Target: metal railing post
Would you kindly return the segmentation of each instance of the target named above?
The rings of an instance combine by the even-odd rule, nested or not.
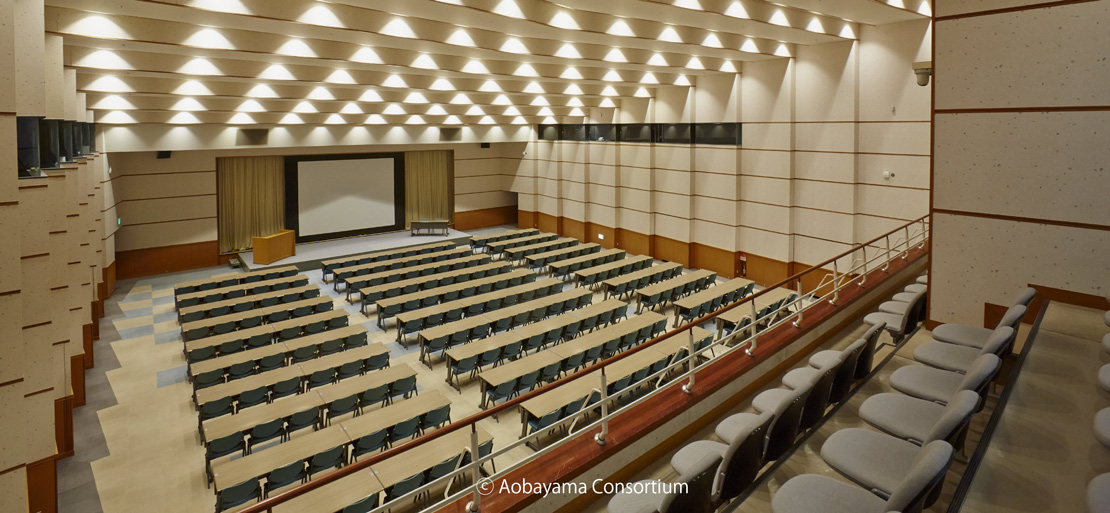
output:
[[[606,378],[605,367],[602,367],[600,374],[601,388],[600,386],[601,402],[601,413],[602,421],[601,430],[595,437],[595,441],[600,445],[605,445],[608,431],[608,403],[607,376]]]
[[[750,357],[754,356],[753,351],[756,344],[759,331],[758,326],[759,320],[756,305],[754,300],[750,301],[752,312],[752,321],[749,326],[751,330],[751,340],[744,352]]]
[[[472,500],[467,504],[466,508],[468,512],[476,513],[480,511],[481,491],[482,483],[480,479],[480,471],[481,465],[479,443],[479,439],[475,424],[471,424],[471,439],[472,463],[474,466],[472,470],[472,481],[474,484],[474,488]]]
[[[920,245],[920,249],[924,249],[926,241],[928,238],[926,224],[926,217],[922,217],[921,221],[922,227],[922,240]]]
[[[906,225],[904,228],[906,248],[905,252],[902,257],[903,260],[907,260],[910,252],[911,247],[910,238],[909,225]]]
[[[866,245],[862,245],[861,248],[863,254],[862,271],[862,277],[859,283],[860,287],[861,286],[865,285],[867,278],[867,265],[868,263],[866,249]]]
[[[885,273],[889,272],[890,261],[891,259],[890,254],[891,250],[889,233],[885,237],[885,244],[886,248],[885,257],[885,262],[882,271]]]
[[[798,303],[797,315],[793,323],[792,323],[795,328],[800,328],[801,323],[804,309],[804,305],[800,303],[803,301],[802,286],[801,280],[798,280],[797,289],[797,296],[795,301]]]
[[[688,330],[689,335],[688,340],[688,346],[690,370],[689,382],[681,387],[683,391],[688,395],[692,395],[695,381],[695,371],[697,364],[697,355],[695,354],[694,339],[694,334],[693,329]]]
[[[839,291],[839,277],[837,260],[833,260],[833,280],[832,284],[833,288],[833,297],[829,301],[829,303],[835,306],[838,299]]]

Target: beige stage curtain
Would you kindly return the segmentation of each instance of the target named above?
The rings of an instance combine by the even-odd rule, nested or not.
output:
[[[412,220],[430,219],[452,219],[454,207],[453,180],[453,151],[449,150],[405,152],[406,228]]]
[[[249,250],[252,246],[252,237],[272,235],[283,229],[285,212],[284,199],[284,158],[279,156],[239,157],[217,158],[218,206],[219,246],[221,253]]]

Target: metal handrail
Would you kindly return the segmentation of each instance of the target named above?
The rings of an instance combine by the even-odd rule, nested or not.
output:
[[[446,435],[469,427],[471,432],[470,463],[374,509],[372,513],[385,512],[394,502],[417,497],[444,483],[450,482],[469,473],[472,477],[472,483],[431,506],[452,502],[470,494],[474,496],[468,508],[475,512],[481,500],[480,484],[507,474],[564,444],[579,435],[599,427],[601,431],[595,440],[604,445],[609,421],[628,409],[686,380],[682,390],[692,394],[696,370],[710,360],[698,363],[703,354],[716,348],[724,350],[718,358],[741,349],[751,357],[761,332],[771,330],[795,319],[792,324],[798,327],[804,311],[819,303],[814,298],[821,298],[830,293],[835,297],[841,289],[853,283],[854,279],[840,280],[836,262],[861,250],[885,239],[886,252],[873,260],[885,260],[883,271],[889,270],[889,262],[898,258],[906,259],[919,237],[922,248],[928,237],[928,216],[924,216],[850,249],[711,313],[691,321],[643,343],[534,390],[381,453],[375,454],[242,509],[239,513],[261,513],[287,501]],[[581,417],[587,416],[593,405],[584,407],[578,413],[567,417],[536,433],[523,437],[503,448],[480,458],[478,451],[477,423],[518,406],[525,402],[595,372],[601,372],[600,394],[602,415],[596,420],[481,481],[477,477],[483,464],[564,425],[570,427]],[[684,357],[670,362],[661,370],[617,393],[617,397],[654,380],[658,384],[676,369],[683,368],[684,372],[631,402],[609,412],[612,398],[608,397],[604,367],[684,332],[688,332],[691,341]],[[753,311],[750,337],[737,342],[735,338],[750,328],[736,329],[713,340],[700,350],[693,347],[694,328],[746,303],[751,303]],[[754,301],[771,290],[795,283],[799,292],[793,300],[758,319],[754,311]],[[823,277],[817,288],[806,294],[801,293],[801,278],[830,264],[834,266],[834,279],[826,284]],[[847,278],[868,265],[866,256],[859,265],[852,264],[843,277]],[[890,247],[890,235],[902,231],[906,236]],[[915,234],[910,232],[910,227],[920,223],[921,231]],[[827,285],[833,285],[831,290],[822,295],[816,293]],[[760,322],[770,319],[768,326],[761,331],[757,327]],[[796,306],[796,310],[782,318],[781,313]]]

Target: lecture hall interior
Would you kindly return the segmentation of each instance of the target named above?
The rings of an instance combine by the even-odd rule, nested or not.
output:
[[[1110,0],[0,0],[0,157],[14,167],[0,176],[0,506],[4,513],[288,512],[299,513],[531,512],[584,513],[1110,513]]]

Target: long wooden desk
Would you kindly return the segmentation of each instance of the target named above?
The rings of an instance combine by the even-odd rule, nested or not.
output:
[[[227,369],[236,364],[248,361],[257,361],[267,356],[275,354],[290,354],[298,348],[313,345],[319,345],[329,340],[344,339],[352,335],[368,332],[363,325],[351,325],[346,327],[296,338],[234,353],[190,364],[189,369],[189,375],[193,376],[214,370]]]
[[[469,317],[420,331],[418,335],[418,340],[422,346],[431,340],[445,336],[449,339],[453,334],[465,329],[469,330],[484,325],[495,325],[500,319],[511,318],[519,313],[530,312],[539,307],[545,307],[574,298],[591,297],[592,293],[587,290],[578,288],[573,288],[559,293],[482,314],[478,316]]]
[[[620,322],[581,336],[573,340],[560,344],[546,350],[553,351],[567,358],[579,353],[584,353],[596,347],[603,346],[613,339],[619,339],[630,333],[635,333],[646,327],[652,326],[661,321],[666,321],[664,316],[654,312],[645,312],[644,314],[636,315]]]
[[[199,406],[211,401],[227,397],[235,397],[245,391],[264,386],[270,386],[279,382],[293,378],[303,378],[316,371],[331,368],[337,368],[344,364],[352,361],[363,360],[379,354],[389,353],[388,348],[378,342],[365,346],[351,349],[297,364],[205,388],[196,391],[196,401]]]
[[[638,290],[634,293],[638,296],[640,305],[637,309],[642,309],[644,304],[644,300],[656,294],[661,294],[667,291],[674,290],[683,290],[688,284],[693,283],[706,278],[716,276],[715,272],[702,269],[698,269],[648,286]]]
[[[743,304],[723,313],[715,319],[715,323],[718,337],[722,336],[725,326],[736,326],[745,319],[749,319],[754,323],[756,320],[752,318],[752,307],[747,304]],[[776,302],[787,298],[797,292],[789,289],[780,288],[776,288],[766,292],[766,293],[753,299],[756,311],[760,310]]]
[[[490,262],[491,258],[486,255],[476,255],[471,253],[465,256],[445,261],[432,262],[393,270],[389,270],[374,274],[354,276],[334,280],[336,283],[343,282],[347,293],[348,302],[353,291],[357,291],[368,286],[371,281],[381,279],[384,286],[391,276],[399,276],[394,282],[403,280],[423,278],[428,279],[454,271],[464,269],[471,265],[482,265]],[[447,267],[445,271],[436,271],[442,267]],[[422,273],[427,270],[432,270],[427,274]]]
[[[710,303],[717,298],[742,289],[753,282],[743,278],[734,278],[722,284],[713,285],[702,291],[698,292],[674,302],[675,308],[674,328],[679,325],[681,314],[689,312],[692,309],[705,304]]]
[[[457,279],[464,276],[470,276],[477,272],[482,272],[498,274],[504,274],[513,270],[512,265],[506,262],[491,262],[489,263],[450,271],[433,275],[404,280],[363,288],[358,290],[363,311],[368,304],[366,298],[372,298],[394,289],[402,289],[406,286],[411,285],[421,286],[433,279],[442,280],[446,278]]]
[[[580,265],[583,267],[591,267],[605,263],[610,259],[619,260],[624,258],[626,254],[624,250],[616,249],[609,249],[547,264],[552,275],[558,275],[560,269],[566,268],[568,269],[576,265]]]
[[[307,459],[316,454],[349,443],[350,439],[340,425],[308,433],[301,433],[293,440],[255,452],[237,459],[212,464],[214,487],[219,491],[252,479],[258,479],[275,469],[303,459]]]
[[[509,280],[519,277],[526,283],[535,280],[536,273],[522,269],[515,269],[510,272],[469,281],[436,287],[394,297],[380,299],[375,302],[380,310],[395,305],[402,305],[406,302],[413,300],[422,300],[428,297],[437,296],[441,300],[444,295],[451,292],[463,290],[472,287],[476,287],[486,284],[493,284],[503,280]]]
[[[357,265],[361,260],[369,259],[380,261],[419,254],[421,251],[432,252],[454,248],[456,244],[450,241],[442,241],[428,244],[383,250],[321,261],[323,269],[323,278],[326,280],[328,274],[332,273],[335,269],[344,267],[348,265]]]
[[[291,271],[295,272],[297,270],[295,266],[287,266],[278,268],[269,268],[251,272],[241,273],[234,272],[221,274],[207,278],[178,283],[174,285],[175,297],[183,289],[191,287],[196,287],[211,283],[217,283],[234,278],[241,284],[247,279],[254,276],[263,276],[274,273],[282,274]]]
[[[536,291],[549,289],[557,286],[561,292],[562,284],[552,280],[539,280],[482,294],[478,294],[467,298],[462,298],[446,303],[442,303],[406,312],[398,313],[396,317],[398,321],[397,340],[400,341],[402,337],[402,326],[406,323],[414,320],[425,319],[433,315],[446,313],[457,308],[466,309],[475,304],[480,304],[496,299],[502,299],[513,296],[518,296],[528,291]],[[537,294],[537,299],[544,297]]]
[[[508,248],[502,251],[504,258],[511,261],[521,260],[528,255],[545,252],[572,246],[576,245],[580,242],[574,238],[562,237],[551,240],[518,247]]]
[[[346,398],[375,388],[384,384],[390,384],[402,379],[417,376],[417,371],[408,365],[397,365],[371,372],[365,375],[347,379],[334,384],[326,385],[304,393],[279,399],[269,404],[255,406],[244,409],[233,415],[226,415],[207,420],[202,423],[202,429],[206,440],[212,440],[236,433],[246,433],[258,425],[288,416],[315,407],[323,408],[336,400]]]
[[[571,246],[564,248],[526,256],[525,260],[528,266],[533,268],[545,266],[563,259],[572,258],[579,255],[589,254],[595,252],[600,251],[601,246],[595,243],[586,243]]]
[[[202,299],[210,295],[219,295],[224,296],[229,292],[241,290],[251,290],[261,287],[266,287],[272,290],[273,286],[284,283],[290,284],[290,288],[301,287],[308,284],[308,280],[306,276],[298,274],[296,275],[283,277],[267,280],[239,284],[231,286],[182,294],[177,296],[176,303],[180,303],[185,300],[195,298]]]
[[[403,275],[414,271],[418,272],[424,269],[437,267],[443,265],[448,265],[458,259],[475,256],[469,248],[455,248],[439,252],[422,254],[396,259],[334,269],[333,288],[338,289],[338,284],[343,283],[349,286],[350,282],[358,280],[367,281],[372,277],[387,277],[397,274]],[[369,269],[369,273],[357,276],[352,273]],[[434,260],[439,257],[447,257],[442,260]],[[471,260],[481,260],[481,258],[471,258]],[[374,269],[385,267],[384,269]]]
[[[274,306],[254,309],[241,312],[234,312],[223,316],[207,318],[183,324],[179,327],[182,333],[201,328],[210,328],[228,322],[235,322],[254,317],[262,317],[262,322],[266,323],[267,318],[271,313],[290,312],[296,308],[305,307],[312,309],[319,305],[332,303],[332,298],[327,296],[318,296],[313,298],[301,300],[289,303],[279,304]]]
[[[471,237],[471,245],[474,247],[481,247],[486,245],[487,243],[514,238],[522,237],[530,234],[539,233],[539,229],[531,228],[515,230],[502,232],[495,234],[483,236],[477,236]]]
[[[557,234],[541,232],[537,234],[495,242],[490,242],[486,244],[489,253],[500,253],[509,248],[514,248],[557,239],[559,237]]]
[[[339,309],[318,313],[303,317],[289,319],[275,323],[264,324],[253,328],[243,329],[219,335],[214,335],[190,341],[185,342],[185,352],[187,353],[200,348],[214,346],[236,340],[245,340],[254,335],[263,334],[275,334],[286,328],[306,326],[313,322],[322,321],[327,322],[334,318],[348,316],[344,310]]]
[[[632,266],[631,271],[634,271],[650,265],[654,260],[651,256],[638,255],[628,258],[624,258],[611,262],[589,267],[575,271],[575,279],[580,282],[591,282],[591,280],[602,273],[614,270],[618,270],[626,266]]]
[[[673,272],[681,272],[682,266],[674,262],[666,262],[661,264],[655,265],[627,274],[605,280],[602,283],[607,290],[611,291],[620,285],[626,283],[634,283],[645,277],[649,277],[654,279]]]
[[[270,298],[280,298],[288,294],[302,294],[313,289],[319,291],[319,287],[310,284],[305,286],[285,289],[258,294],[253,295],[249,294],[239,298],[227,299],[210,303],[205,303],[178,309],[178,316],[181,317],[190,313],[199,312],[206,312],[219,307],[227,307],[231,308],[244,303],[251,303],[251,309],[257,308],[260,301]]]

